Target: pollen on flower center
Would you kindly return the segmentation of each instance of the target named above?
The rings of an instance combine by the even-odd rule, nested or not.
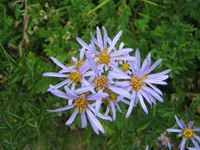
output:
[[[128,71],[130,66],[128,63],[124,63],[123,65],[122,63],[122,70],[124,71]]]
[[[136,76],[133,76],[131,79],[131,85],[133,88],[134,89],[137,91],[139,91],[141,88],[145,83],[141,81],[146,78],[147,78],[147,75],[141,77],[140,78]]]
[[[72,82],[79,82],[80,81],[82,77],[80,73],[77,71],[74,71],[70,72],[70,73],[68,77]]]
[[[106,88],[108,83],[107,84],[108,78],[104,75],[102,75],[98,77],[95,77],[94,82],[94,86],[98,89],[102,89]]]
[[[78,108],[80,112],[86,109],[88,105],[88,102],[86,96],[83,94],[79,96],[80,97],[76,99],[74,103],[74,106]]]
[[[102,64],[109,64],[110,62],[110,57],[107,53],[103,52],[102,52],[97,56],[99,59],[97,63]]]
[[[79,60],[76,65],[76,68],[79,69],[83,63],[83,60]]]
[[[194,132],[192,129],[188,128],[187,128],[183,131],[183,135],[187,138],[191,138],[193,136]]]

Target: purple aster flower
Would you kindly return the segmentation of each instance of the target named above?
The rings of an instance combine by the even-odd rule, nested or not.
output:
[[[72,114],[68,120],[66,121],[65,125],[70,125],[74,120],[78,113],[80,113],[81,116],[82,128],[86,128],[87,124],[87,118],[96,134],[99,134],[99,131],[103,133],[105,133],[105,132],[102,125],[100,123],[95,116],[97,116],[103,119],[112,121],[110,120],[113,120],[109,117],[99,113],[94,115],[95,110],[94,109],[92,103],[91,105],[91,100],[100,99],[105,98],[103,97],[109,96],[105,93],[95,93],[88,95],[88,91],[90,90],[90,87],[85,87],[77,89],[73,91],[71,90],[66,86],[65,87],[65,91],[67,92],[64,92],[54,87],[50,89],[50,92],[59,97],[67,99],[71,99],[73,102],[72,104],[58,109],[52,110],[46,110],[49,112],[60,112],[65,111],[70,109],[74,109],[73,113]]]
[[[99,71],[95,64],[95,63],[92,59],[90,55],[88,54],[87,56],[89,64],[90,64],[94,74],[92,75],[88,81],[90,86],[92,86],[94,91],[98,91],[108,93],[108,97],[107,97],[103,99],[97,99],[96,102],[95,110],[96,108],[96,113],[100,111],[99,110],[101,106],[102,103],[107,104],[107,106],[105,114],[106,114],[107,116],[110,111],[110,107],[112,111],[112,116],[114,121],[116,118],[116,108],[120,113],[121,111],[121,110],[118,104],[119,101],[121,101],[125,103],[129,103],[127,101],[123,99],[123,96],[120,96],[112,91],[112,90],[114,87],[113,83],[106,75]]]
[[[161,134],[158,138],[159,141],[161,141],[161,144],[166,147],[167,147],[171,150],[172,146],[173,146],[170,142],[170,138],[163,134]]]
[[[157,61],[152,65],[151,64],[151,57],[149,53],[141,67],[141,63],[140,52],[137,48],[136,52],[135,61],[130,61],[130,69],[132,73],[133,74],[129,74],[124,72],[120,69],[116,67],[113,66],[113,70],[109,74],[109,78],[124,80],[122,81],[116,81],[116,85],[124,88],[116,88],[112,90],[115,91],[115,92],[131,100],[126,116],[127,118],[131,113],[134,105],[138,103],[138,101],[139,101],[143,109],[147,114],[148,112],[144,99],[151,105],[156,103],[156,99],[161,102],[163,102],[163,100],[161,96],[162,92],[155,86],[152,84],[158,84],[165,85],[168,83],[164,82],[168,77],[167,72],[168,74],[171,70],[169,69],[162,72],[152,74],[148,74],[151,72],[156,68],[161,61],[161,59]],[[126,88],[126,90],[123,89]],[[131,94],[129,92],[130,90]]]
[[[57,65],[62,68],[59,72],[47,72],[42,75],[44,76],[48,76],[61,78],[65,78],[64,81],[61,82],[55,85],[53,85],[57,88],[59,88],[65,85],[72,85],[73,89],[76,85],[76,83],[81,82],[79,83],[84,84],[85,82],[85,77],[90,76],[92,72],[87,70],[90,68],[88,67],[90,67],[87,61],[84,61],[82,60],[83,58],[84,49],[82,49],[81,52],[80,60],[78,61],[77,59],[73,58],[73,61],[77,63],[76,64],[71,66],[66,66],[60,62],[55,58],[54,57],[50,57],[53,62]]]
[[[192,128],[194,124],[194,121],[189,122],[188,126],[186,126],[183,120],[179,120],[177,116],[175,116],[176,122],[180,128],[181,129],[168,129],[165,131],[170,132],[175,132],[179,133],[179,136],[182,136],[182,141],[180,145],[179,146],[180,150],[184,150],[186,141],[190,139],[195,146],[198,145],[197,141],[200,142],[200,137],[194,132],[196,132],[200,131],[200,128]]]
[[[94,61],[98,64],[100,68],[105,68],[105,70],[108,70],[111,65],[115,65],[115,61],[118,60],[131,60],[135,58],[131,56],[126,56],[124,55],[132,51],[132,49],[130,48],[124,48],[117,50],[115,50],[115,46],[119,39],[122,33],[122,31],[118,32],[117,34],[111,42],[110,38],[107,36],[107,32],[105,28],[103,27],[104,34],[103,38],[100,30],[98,26],[97,28],[97,39],[91,34],[92,35],[92,39],[91,44],[87,44],[82,40],[79,38],[77,38],[77,40],[80,44],[81,45],[88,50],[91,55],[94,59]],[[100,51],[97,51],[95,44],[97,45],[98,49],[100,49]]]

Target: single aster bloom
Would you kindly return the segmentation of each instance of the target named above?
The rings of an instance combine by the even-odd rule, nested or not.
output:
[[[81,115],[82,128],[86,128],[87,124],[87,120],[89,120],[91,126],[96,134],[99,134],[99,131],[103,133],[105,133],[105,132],[102,125],[101,124],[97,119],[95,116],[97,116],[103,119],[112,121],[111,117],[105,116],[99,113],[94,115],[94,111],[95,111],[92,104],[90,104],[90,101],[93,100],[98,99],[96,98],[101,99],[107,96],[109,96],[105,93],[98,93],[88,94],[89,88],[87,87],[80,88],[73,91],[71,90],[66,86],[65,87],[65,91],[67,91],[68,92],[64,92],[56,88],[51,88],[51,92],[55,95],[62,98],[74,100],[72,104],[58,109],[52,110],[46,110],[49,112],[60,112],[65,111],[70,109],[74,109],[73,113],[72,114],[68,120],[66,121],[65,125],[71,125],[78,113]]]
[[[198,145],[197,141],[200,142],[200,137],[195,133],[199,131],[200,131],[200,128],[193,128],[194,122],[194,121],[189,122],[188,126],[186,126],[183,120],[179,120],[177,116],[175,116],[176,122],[180,128],[181,129],[168,129],[165,131],[170,132],[175,132],[179,133],[179,136],[182,136],[182,141],[180,145],[179,146],[180,150],[184,150],[185,149],[185,145],[187,140],[191,140],[194,145],[196,146]]]
[[[99,68],[105,68],[105,70],[108,70],[111,65],[115,65],[116,60],[131,60],[135,58],[131,56],[126,56],[124,55],[132,51],[134,49],[128,48],[124,48],[117,50],[116,50],[115,46],[119,39],[122,33],[122,31],[119,31],[112,41],[107,35],[107,32],[105,28],[103,26],[104,34],[103,38],[100,30],[98,26],[97,29],[97,39],[93,36],[92,35],[92,40],[90,44],[89,45],[84,42],[84,41],[77,37],[77,40],[80,44],[81,45],[90,52],[91,56],[93,57],[95,62],[98,64]],[[97,51],[95,44],[97,45],[98,49],[100,49],[100,51]]]
[[[126,116],[127,118],[131,113],[134,105],[138,103],[138,101],[139,101],[145,113],[149,113],[148,112],[146,105],[144,101],[145,100],[151,105],[156,103],[156,99],[161,102],[163,102],[163,98],[161,97],[162,93],[157,87],[152,84],[155,84],[166,85],[167,83],[163,81],[165,80],[170,76],[166,75],[172,70],[169,69],[162,72],[150,74],[154,69],[158,66],[162,59],[157,60],[152,66],[151,63],[151,55],[149,54],[144,61],[144,62],[141,67],[141,63],[140,52],[137,48],[136,53],[135,59],[134,61],[130,61],[130,69],[132,73],[133,74],[129,74],[124,72],[120,69],[116,67],[113,66],[113,70],[109,74],[109,78],[121,80],[124,80],[122,81],[116,81],[116,86],[120,86],[117,88],[113,88],[112,90],[117,93],[131,100],[130,103]],[[123,89],[126,88],[126,90]]]
[[[59,72],[47,72],[42,75],[44,76],[48,76],[52,77],[65,78],[64,81],[61,82],[53,86],[59,88],[65,85],[72,85],[72,86],[74,89],[77,83],[81,83],[84,84],[85,82],[85,77],[91,75],[91,71],[88,71],[89,67],[90,67],[87,61],[83,61],[83,55],[84,55],[82,51],[85,49],[82,49],[80,57],[80,60],[73,58],[73,61],[77,63],[75,65],[67,66],[66,66],[59,61],[55,58],[54,57],[50,57],[53,62],[58,66],[62,68]]]
[[[161,141],[161,144],[166,147],[170,149],[171,150],[172,146],[173,146],[170,142],[170,138],[163,134],[161,134],[158,138],[159,141]]]

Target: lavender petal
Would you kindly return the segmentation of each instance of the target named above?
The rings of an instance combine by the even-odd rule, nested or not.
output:
[[[65,125],[67,126],[71,124],[74,120],[79,111],[77,108],[76,108],[70,117],[66,122]]]
[[[73,108],[73,105],[68,105],[70,106],[66,106],[58,109],[52,110],[46,110],[49,112],[59,112],[67,110]]]

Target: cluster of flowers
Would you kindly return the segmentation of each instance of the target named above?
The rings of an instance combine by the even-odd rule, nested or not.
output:
[[[149,113],[145,101],[151,105],[156,104],[156,100],[163,102],[162,93],[154,84],[164,85],[168,84],[164,81],[170,76],[166,75],[171,71],[170,69],[157,73],[150,74],[160,63],[162,60],[161,58],[152,65],[151,62],[151,53],[147,56],[141,65],[141,58],[139,49],[136,50],[135,57],[129,54],[134,50],[131,48],[125,48],[122,41],[117,48],[117,43],[123,31],[118,32],[112,40],[108,35],[107,30],[102,26],[103,34],[97,26],[96,33],[96,38],[91,32],[91,42],[88,44],[78,37],[76,38],[81,46],[79,59],[72,57],[74,65],[66,66],[53,57],[50,59],[62,69],[58,72],[49,72],[42,74],[46,76],[62,78],[65,80],[55,85],[50,85],[48,90],[54,95],[68,100],[68,106],[53,110],[47,110],[50,112],[59,112],[74,109],[74,110],[70,118],[66,121],[65,125],[70,125],[74,120],[78,113],[81,115],[82,128],[87,127],[87,120],[90,122],[91,126],[96,134],[103,133],[105,132],[103,127],[97,118],[112,121],[116,120],[116,115],[117,111],[122,112],[119,103],[124,103],[128,105],[128,110],[126,114],[126,118],[130,115],[134,107],[136,107],[139,103],[142,107],[145,113]]]
[[[47,110],[50,112],[58,112],[65,111],[70,109],[74,110],[70,117],[66,122],[65,125],[71,125],[78,113],[81,116],[82,128],[86,128],[88,121],[96,134],[105,133],[104,129],[98,119],[99,118],[106,120],[112,121],[116,120],[116,112],[122,112],[119,103],[124,103],[128,105],[128,109],[126,114],[126,118],[130,115],[134,107],[140,104],[145,113],[148,113],[146,102],[151,105],[156,104],[156,100],[163,103],[162,92],[154,84],[164,85],[168,84],[164,81],[170,76],[166,75],[171,71],[170,69],[155,73],[151,73],[160,63],[163,59],[160,59],[151,65],[151,53],[147,56],[141,65],[141,58],[139,49],[137,49],[134,56],[129,54],[134,50],[131,48],[125,48],[122,41],[117,48],[117,43],[123,31],[118,32],[112,40],[108,35],[106,29],[102,26],[103,34],[97,26],[96,33],[96,38],[91,32],[91,42],[88,44],[81,39],[77,37],[77,41],[81,46],[79,58],[71,57],[75,65],[66,66],[53,57],[50,59],[62,69],[58,72],[49,72],[42,74],[45,76],[64,78],[63,81],[55,85],[50,85],[48,91],[54,95],[67,100],[67,106],[53,110]],[[190,122],[187,127],[182,120],[180,120],[175,116],[176,121],[181,129],[167,129],[167,132],[180,132],[179,136],[183,137],[180,146],[179,145],[180,150],[184,150],[187,139],[191,139],[191,140],[195,147],[194,148],[188,147],[189,150],[200,150],[200,137],[195,132],[200,131],[200,128],[196,128],[192,129],[194,122]],[[170,139],[164,134],[159,135],[158,140],[162,142],[162,145],[170,149],[174,146],[170,143]],[[145,149],[149,149],[148,145]]]

